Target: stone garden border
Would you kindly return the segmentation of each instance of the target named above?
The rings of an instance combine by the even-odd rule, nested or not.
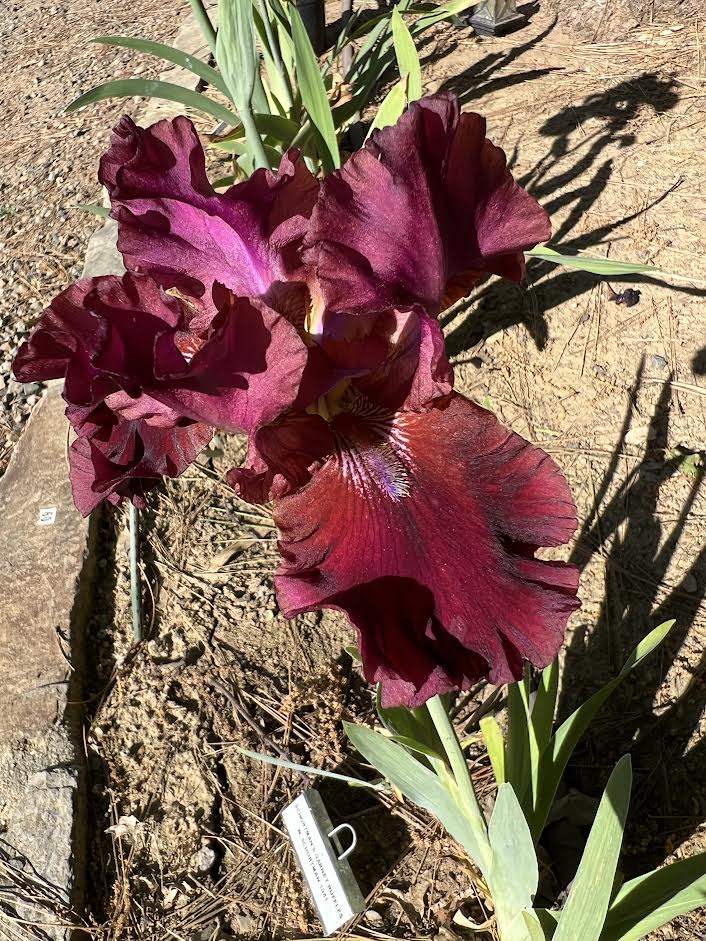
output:
[[[68,431],[59,381],[50,384],[33,412],[0,481],[0,648],[3,654],[3,676],[0,685],[0,883],[37,883],[31,894],[37,903],[15,902],[12,890],[3,890],[0,901],[12,905],[21,919],[42,924],[43,936],[68,941],[76,932],[60,923],[84,909],[88,842],[87,819],[88,784],[81,712],[85,627],[90,613],[95,566],[96,519],[83,520],[73,505],[67,467]],[[117,228],[110,220],[89,239],[82,276],[90,277],[124,271],[116,246]],[[173,44],[183,51],[207,59],[209,50],[189,12]],[[178,112],[178,106],[152,100],[140,123],[147,125]],[[198,79],[185,68],[171,67],[158,78],[196,90]],[[36,937],[27,927],[27,937]]]

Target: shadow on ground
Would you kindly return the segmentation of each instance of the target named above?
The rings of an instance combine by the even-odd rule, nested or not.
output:
[[[625,472],[624,446],[632,425],[635,401],[644,381],[644,363],[631,389],[621,433],[602,480],[596,488],[593,506],[581,529],[571,560],[582,569],[599,553],[605,563],[605,593],[597,620],[578,626],[567,651],[559,712],[563,716],[605,680],[618,672],[631,650],[653,628],[669,618],[677,621],[661,648],[640,666],[611,701],[598,723],[593,726],[583,757],[577,757],[572,773],[579,788],[593,794],[605,781],[613,764],[622,753],[632,752],[635,778],[627,844],[635,847],[636,828],[644,850],[638,868],[661,861],[692,834],[706,814],[706,798],[702,784],[706,762],[706,740],[688,747],[706,707],[706,652],[696,667],[684,664],[668,704],[654,709],[654,700],[670,668],[684,656],[684,644],[706,594],[706,545],[691,560],[677,584],[666,582],[670,563],[678,550],[688,518],[702,492],[704,477],[703,454],[668,449],[668,433],[674,394],[670,380],[664,383],[650,422],[647,447],[642,458],[633,469]],[[688,494],[674,522],[665,523],[658,514],[659,487],[676,473],[688,478]],[[674,807],[692,806],[692,816],[675,815],[671,795],[679,795]]]
[[[585,232],[576,230],[610,183],[614,170],[614,157],[609,155],[636,143],[631,127],[644,108],[660,115],[673,109],[679,101],[676,80],[646,71],[634,79],[624,80],[603,92],[589,94],[580,104],[565,106],[543,124],[538,133],[547,140],[547,153],[519,180],[541,203],[552,219],[566,213],[564,220],[554,231],[552,242],[563,254],[599,250],[620,229],[660,203],[679,185],[679,181],[646,206]],[[538,348],[543,349],[548,341],[547,311],[589,291],[599,280],[595,275],[559,267],[531,258],[528,265],[529,292],[520,290],[513,284],[496,280],[484,285],[469,299],[468,312],[446,337],[450,355],[461,356],[484,338],[515,324],[524,324]],[[490,91],[542,77],[548,69],[497,75],[551,32],[553,24],[535,38],[508,51],[487,56],[441,86],[445,90],[454,90],[465,104]],[[584,135],[580,142],[572,145],[571,138],[577,127],[600,120],[600,127]],[[659,276],[641,275],[621,278],[632,283],[664,285]],[[691,286],[672,286],[672,291],[705,297],[705,290]],[[445,321],[455,319],[460,312],[457,308]],[[516,153],[508,155],[511,168],[516,159]]]
[[[475,100],[485,95],[538,79],[558,70],[553,68],[529,69],[500,75],[526,53],[538,46],[552,33],[556,25],[555,19],[542,31],[525,42],[506,50],[489,52],[461,72],[449,77],[439,88],[439,92],[452,92],[457,95],[462,106],[472,105]],[[538,4],[532,3],[519,8],[529,19],[538,9]],[[443,57],[449,56],[449,48],[443,47]]]

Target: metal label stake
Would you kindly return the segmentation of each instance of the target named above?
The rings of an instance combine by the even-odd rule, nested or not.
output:
[[[326,935],[331,935],[354,916],[364,910],[365,902],[356,881],[347,858],[355,849],[357,838],[354,828],[348,822],[334,828],[318,791],[308,789],[282,812],[282,818],[294,850],[299,867],[305,879]],[[342,848],[340,838],[345,832],[350,836],[350,843],[346,849]]]

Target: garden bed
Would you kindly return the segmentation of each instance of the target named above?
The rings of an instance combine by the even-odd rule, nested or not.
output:
[[[570,772],[570,785],[590,797],[598,795],[617,756],[632,749],[637,778],[624,867],[630,872],[704,847],[706,692],[703,682],[706,505],[700,489],[706,448],[703,309],[706,190],[699,142],[706,121],[696,20],[649,22],[600,44],[578,46],[564,19],[533,10],[526,30],[500,40],[481,40],[451,26],[436,29],[423,44],[426,90],[451,89],[488,117],[490,137],[510,155],[514,173],[548,209],[561,248],[651,263],[685,278],[644,279],[637,307],[618,306],[595,276],[532,265],[526,292],[496,280],[478,289],[468,310],[449,312],[444,323],[460,392],[490,404],[502,420],[555,456],[578,498],[581,526],[571,556],[582,568],[582,609],[572,620],[566,648],[561,711],[618,671],[627,653],[650,627],[671,616],[679,622],[661,653],[653,656],[607,707]],[[373,703],[344,647],[353,639],[344,621],[329,613],[287,621],[278,611],[270,578],[276,563],[275,531],[268,511],[239,502],[223,482],[224,473],[243,457],[243,441],[221,435],[188,473],[155,494],[142,517],[146,640],[135,646],[131,636],[125,513],[111,510],[102,518],[95,613],[90,627],[87,744],[91,775],[91,914],[105,938],[316,937],[319,929],[281,829],[279,812],[304,786],[299,775],[254,762],[234,746],[287,756],[305,764],[363,772],[344,741],[341,718],[372,719]],[[328,784],[321,789],[335,823],[352,818],[362,842],[352,866],[371,902],[355,933],[372,937],[447,937],[462,930],[450,920],[456,911],[482,921],[470,870],[428,818],[411,807]],[[103,143],[81,151],[81,201],[98,197],[89,180]],[[113,104],[65,120],[106,128],[121,109]],[[698,912],[657,935],[662,938],[702,937]],[[568,845],[555,892],[571,871],[572,820],[553,832]],[[19,272],[38,291],[43,262],[25,262],[18,254]],[[477,785],[491,781],[486,759],[480,754],[475,769]],[[463,708],[459,720],[470,718],[486,692],[481,689]],[[169,29],[153,19],[153,37],[168,41]],[[44,298],[63,285],[55,273]],[[126,20],[105,31],[127,31]]]

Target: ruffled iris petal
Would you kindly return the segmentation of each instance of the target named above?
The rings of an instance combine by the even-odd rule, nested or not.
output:
[[[486,121],[477,114],[461,114],[456,97],[440,94],[412,104],[396,125],[375,132],[362,150],[355,152],[341,170],[325,178],[306,241],[306,258],[316,270],[321,292],[329,314],[344,311],[360,313],[419,304],[434,313],[467,292],[480,277],[493,273],[520,281],[524,273],[523,251],[550,237],[549,219],[536,201],[512,179],[504,153],[485,138]]]
[[[273,420],[292,404],[297,394],[307,359],[306,347],[296,330],[287,320],[256,299],[230,298],[213,321],[201,348],[187,361],[182,358],[180,371],[162,371],[153,391],[156,398],[195,420],[206,422],[223,430],[252,432],[262,425]],[[175,356],[181,338],[174,333],[164,333],[158,338],[155,349],[157,363]]]
[[[408,311],[390,311],[386,316],[393,318],[394,332],[389,335],[386,355],[377,366],[355,380],[355,388],[368,400],[380,406],[394,411],[401,408],[416,409],[427,406],[434,400],[448,394],[453,387],[453,372],[446,355],[444,338],[439,322],[417,307]]]
[[[179,476],[195,459],[212,437],[212,429],[205,425],[185,420],[170,426],[153,425],[143,420],[135,421],[126,420],[117,415],[101,406],[91,420],[94,427],[93,434],[77,437],[69,451],[70,476],[73,498],[79,512],[87,517],[104,499],[118,505],[125,497],[139,507],[145,507],[144,495],[163,478]]]
[[[246,466],[231,470],[227,476],[227,481],[243,499],[253,503],[264,503],[292,493],[310,480],[313,472],[323,463],[332,451],[334,440],[329,424],[317,414],[300,413],[287,416],[280,421],[263,427],[250,437]]]
[[[65,375],[64,397],[68,404],[67,414],[81,440],[71,452],[76,503],[84,511],[103,497],[137,492],[137,477],[177,476],[192,461],[210,437],[214,427],[250,432],[273,420],[291,406],[297,396],[307,357],[306,347],[293,324],[258,300],[237,299],[216,284],[213,290],[215,315],[206,329],[193,329],[201,321],[203,308],[193,300],[169,295],[149,276],[128,274],[120,278],[111,276],[84,281],[62,293],[44,314],[31,338],[19,350],[14,367],[25,382]]]
[[[455,393],[422,412],[343,414],[334,419],[335,451],[303,488],[278,502],[275,514],[284,561],[276,579],[279,601],[287,616],[323,607],[344,609],[360,632],[366,679],[382,683],[385,704],[415,706],[439,692],[468,686],[483,675],[498,684],[519,678],[524,657],[540,667],[551,661],[560,645],[568,616],[576,607],[577,572],[573,567],[533,558],[537,547],[561,545],[571,537],[576,525],[575,509],[567,484],[550,457],[503,427],[489,412]]]
[[[206,178],[204,152],[192,123],[184,117],[161,121],[144,130],[125,116],[114,130],[110,150],[102,157],[99,177],[111,196],[112,214],[119,226],[118,247],[129,271],[147,271],[165,286],[176,286],[209,301],[213,284],[218,281],[242,296],[265,296],[275,283],[304,277],[299,250],[318,191],[318,184],[294,150],[284,155],[277,173],[258,169],[249,179],[218,195]]]

